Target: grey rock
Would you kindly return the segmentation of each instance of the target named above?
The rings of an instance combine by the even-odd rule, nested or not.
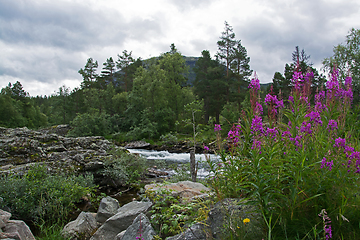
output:
[[[68,223],[63,229],[62,231],[62,235],[66,238],[75,239],[79,239],[84,238],[88,239],[94,231],[98,226],[96,221],[95,218],[92,213],[88,212],[81,212],[77,218],[77,219],[73,221]]]
[[[125,234],[126,230],[123,231],[118,234],[117,235],[115,238],[115,240],[122,240],[123,235]]]
[[[166,240],[201,240],[212,239],[210,234],[203,224],[199,223],[197,223],[188,228],[183,232],[174,236],[166,238]]]
[[[4,227],[10,219],[11,217],[11,213],[5,211],[0,209],[0,229]]]
[[[144,148],[149,147],[151,144],[144,141],[136,141],[128,143],[128,144],[124,147],[129,149]]]
[[[149,220],[144,213],[140,213],[134,220],[132,224],[128,227],[121,240],[132,240],[137,238],[135,237],[142,237],[139,239],[150,240],[154,238],[152,237],[156,234]]]
[[[99,205],[99,207],[96,216],[96,220],[101,223],[103,223],[109,218],[116,214],[118,209],[120,208],[119,204],[117,200],[109,196],[106,196],[108,197],[102,199]]]
[[[215,204],[214,208],[212,208],[208,215],[207,223],[214,239],[224,239],[228,236],[230,224],[233,228],[238,227],[234,225],[243,226],[242,220],[246,218],[251,219],[251,227],[247,233],[246,237],[252,239],[261,239],[262,237],[258,235],[263,231],[258,227],[262,224],[259,222],[261,218],[260,214],[256,210],[256,206],[249,205],[241,199],[235,199],[227,198]],[[226,228],[223,226],[227,226]]]
[[[91,238],[90,240],[111,240],[115,238],[120,232],[127,229],[135,218],[137,216],[141,213],[146,213],[151,206],[152,206],[152,202],[142,202],[134,201],[125,205],[118,209],[117,213],[106,221],[96,232]]]
[[[202,184],[197,182],[187,181],[180,181],[180,182],[162,185],[160,184],[150,184],[145,186],[145,190],[147,191],[151,191],[156,192],[160,190],[166,190],[171,191],[173,196],[178,196],[181,198],[191,198],[198,195],[202,195],[205,193],[210,191],[210,189],[206,187]]]
[[[2,233],[6,234],[11,238],[22,240],[35,240],[35,238],[32,233],[29,227],[23,221],[19,220],[9,220],[6,225],[3,229],[5,231]]]

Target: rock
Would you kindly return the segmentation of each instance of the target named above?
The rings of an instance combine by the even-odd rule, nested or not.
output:
[[[116,236],[115,240],[122,240],[123,235],[125,234],[126,230],[125,230],[121,232]]]
[[[173,196],[178,196],[181,198],[189,198],[193,197],[197,195],[201,195],[205,193],[210,191],[211,190],[203,185],[203,184],[195,182],[187,181],[180,181],[182,182],[168,184],[164,185],[156,184],[150,184],[145,186],[145,190],[147,191],[151,191],[155,192],[164,189],[171,191]]]
[[[77,219],[73,221],[68,223],[63,229],[62,231],[62,235],[66,238],[75,239],[81,239],[86,238],[87,240],[98,226],[96,221],[95,218],[92,213],[88,212],[81,212],[77,218]]]
[[[108,197],[102,199],[99,206],[96,216],[96,221],[100,223],[103,223],[109,218],[116,214],[118,209],[120,208],[119,203],[117,200],[109,196],[106,196]]]
[[[127,229],[135,218],[137,216],[141,213],[146,213],[151,206],[152,206],[152,202],[142,202],[134,201],[125,205],[118,209],[117,213],[106,221],[95,233],[90,240],[111,240],[115,238],[120,232]]]
[[[9,238],[17,239],[22,240],[35,240],[35,238],[32,233],[29,227],[26,225],[24,221],[18,220],[9,220],[6,225],[3,229],[4,230],[3,234]]]
[[[11,217],[11,213],[5,211],[0,209],[0,228],[1,230],[4,226],[5,228],[5,226],[10,219]]]
[[[146,148],[151,146],[151,144],[144,141],[133,141],[135,142],[131,142],[126,145],[125,148],[133,149],[142,148]]]
[[[135,237],[141,237],[138,239],[150,240],[154,238],[152,237],[156,234],[149,220],[144,213],[140,213],[134,220],[132,224],[128,227],[121,240],[132,240],[137,238]]]
[[[224,228],[224,226],[229,226],[232,224],[234,229],[236,224],[239,226],[243,226],[245,224],[241,221],[246,218],[250,218],[251,227],[247,233],[246,238],[253,239],[260,239],[263,237],[259,234],[263,233],[259,227],[262,224],[258,221],[263,218],[256,212],[256,208],[254,206],[245,204],[242,199],[232,199],[228,198],[216,203],[209,213],[209,216],[207,220],[207,224],[209,227],[212,234],[212,238],[217,239],[223,239],[228,237],[227,232],[230,228]]]
[[[212,239],[210,234],[203,224],[199,223],[196,223],[187,229],[183,232],[174,236],[166,238],[166,240],[203,240]]]

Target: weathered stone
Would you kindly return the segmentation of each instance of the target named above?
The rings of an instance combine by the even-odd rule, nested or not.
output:
[[[104,167],[104,163],[99,161],[93,161],[95,162],[90,162],[85,164],[84,169],[86,171],[95,171],[101,169],[105,168]]]
[[[123,235],[125,234],[126,230],[123,231],[118,234],[117,235],[115,238],[115,240],[122,240]]]
[[[145,190],[147,191],[151,191],[156,192],[163,189],[168,190],[173,193],[171,194],[174,196],[178,196],[182,198],[189,198],[193,197],[197,195],[201,195],[205,193],[210,191],[211,190],[203,185],[203,184],[195,182],[187,181],[180,181],[182,182],[168,184],[164,185],[158,184],[150,184],[145,186]]]
[[[213,239],[210,237],[211,235],[205,227],[204,224],[198,223],[195,224],[188,228],[183,232],[174,236],[166,238],[166,240],[202,240]]]
[[[11,217],[11,213],[5,211],[0,209],[0,229],[4,227],[10,219]]]
[[[62,235],[66,238],[75,239],[81,239],[86,238],[87,240],[98,226],[96,221],[92,213],[88,212],[81,212],[77,218],[77,219],[67,224],[62,231]]]
[[[139,237],[139,239],[150,240],[154,238],[152,237],[156,234],[149,220],[144,213],[140,213],[134,220],[132,224],[128,227],[121,240],[132,240],[137,238],[135,237]]]
[[[13,235],[17,237],[18,238],[14,238],[13,236],[9,237],[12,238],[22,240],[35,240],[35,238],[32,233],[30,229],[25,223],[25,222],[18,220],[9,220],[6,225],[3,229],[4,230],[4,234]]]
[[[108,197],[102,199],[99,206],[96,216],[96,220],[101,223],[103,223],[109,218],[116,214],[118,209],[120,208],[119,204],[117,200],[109,196],[106,196]]]
[[[150,147],[150,143],[148,143],[144,141],[133,141],[135,142],[131,142],[126,145],[125,148],[131,149],[144,148]]]
[[[214,239],[223,239],[228,237],[228,232],[229,228],[224,228],[224,226],[229,226],[232,224],[237,224],[241,227],[243,224],[242,219],[249,218],[251,222],[252,229],[248,231],[246,237],[250,239],[259,239],[263,238],[259,234],[263,233],[259,227],[261,225],[260,221],[261,217],[257,212],[255,207],[251,205],[246,204],[242,199],[232,199],[228,198],[221,201],[215,204],[214,208],[212,208],[208,215],[207,223]]]
[[[113,239],[122,231],[127,229],[135,218],[137,216],[141,213],[146,213],[153,203],[149,202],[142,202],[134,201],[125,205],[118,209],[117,213],[106,221],[96,232],[91,238],[91,240],[108,240]]]

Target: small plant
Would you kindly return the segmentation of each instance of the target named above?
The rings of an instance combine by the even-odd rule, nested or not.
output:
[[[207,218],[208,214],[210,210],[209,206],[212,204],[212,200],[201,200],[190,202],[181,202],[179,197],[173,196],[171,191],[166,189],[161,189],[156,192],[150,191],[147,192],[147,195],[154,203],[150,212],[152,215],[150,220],[152,224],[158,233],[159,237],[163,239],[169,236],[175,235],[183,231],[188,227],[197,222],[204,222]]]

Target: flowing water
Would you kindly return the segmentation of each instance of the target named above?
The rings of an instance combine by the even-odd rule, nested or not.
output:
[[[176,172],[173,168],[177,166],[186,164],[190,162],[190,153],[170,153],[167,151],[160,151],[140,149],[128,149],[130,153],[138,154],[148,160],[153,162],[153,164],[157,165],[161,164],[159,168],[163,171],[168,173],[170,176],[176,174]],[[199,178],[204,178],[209,175],[208,166],[207,168],[206,158],[204,154],[195,154],[195,159],[198,164],[199,169],[197,174]],[[214,154],[207,154],[208,158],[209,156],[212,161],[220,160],[218,156]]]

